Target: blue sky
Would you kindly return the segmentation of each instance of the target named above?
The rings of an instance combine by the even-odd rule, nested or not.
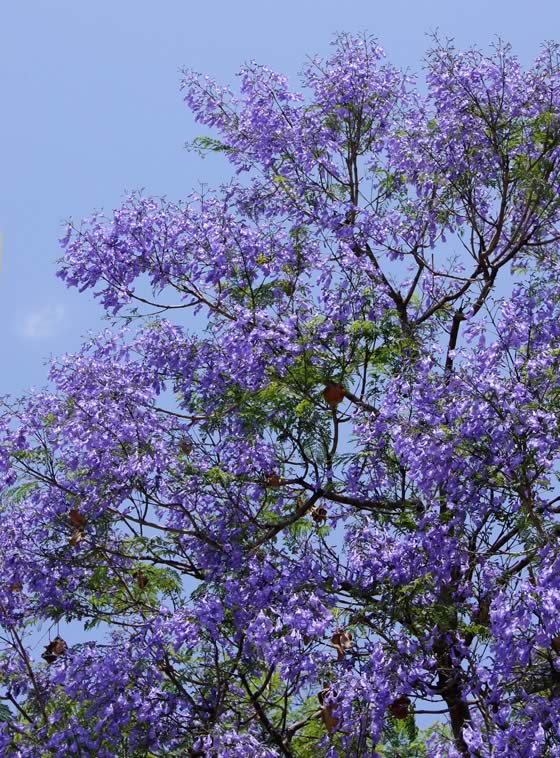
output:
[[[2,99],[0,126],[0,232],[4,240],[0,270],[0,310],[2,325],[0,394],[19,392],[45,383],[45,359],[77,348],[86,331],[101,329],[100,310],[89,295],[69,291],[54,277],[62,221],[68,218],[78,219],[97,208],[114,208],[125,190],[144,188],[146,192],[178,199],[203,182],[213,185],[226,178],[221,161],[201,160],[183,149],[184,143],[199,133],[178,93],[179,69],[188,66],[231,83],[241,63],[252,58],[295,77],[308,53],[325,54],[335,31],[367,31],[377,36],[392,62],[418,71],[429,43],[426,34],[437,29],[461,45],[489,46],[496,34],[510,42],[523,61],[528,63],[536,55],[542,40],[560,38],[560,5],[557,0],[512,1],[394,0],[390,2],[359,1],[301,0],[195,3],[185,0],[11,0],[0,9],[0,76]]]

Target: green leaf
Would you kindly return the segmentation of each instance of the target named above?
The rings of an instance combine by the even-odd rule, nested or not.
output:
[[[229,152],[232,148],[219,140],[205,135],[194,138],[193,146],[201,152]]]

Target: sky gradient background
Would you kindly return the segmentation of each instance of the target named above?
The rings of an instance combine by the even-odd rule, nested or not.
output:
[[[45,360],[64,352],[76,350],[87,331],[103,328],[102,313],[90,294],[67,290],[55,276],[63,220],[77,220],[96,209],[116,207],[125,190],[144,189],[146,193],[178,199],[203,182],[213,186],[227,178],[222,160],[210,158],[203,161],[184,149],[185,142],[204,131],[194,123],[179,93],[179,69],[187,66],[232,84],[241,63],[252,59],[288,74],[297,89],[297,73],[308,54],[326,54],[335,31],[367,31],[377,37],[393,63],[420,72],[430,32],[454,38],[458,46],[488,47],[497,35],[510,42],[523,63],[531,63],[544,39],[560,39],[560,3],[556,0],[485,0],[406,0],[345,2],[300,0],[195,3],[185,0],[6,0],[0,4],[0,59],[2,106],[0,125],[0,233],[4,239],[0,272],[0,315],[2,326],[0,395],[43,385],[46,378]]]

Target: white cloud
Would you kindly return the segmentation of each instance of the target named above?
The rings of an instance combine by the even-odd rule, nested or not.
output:
[[[43,338],[55,336],[60,330],[65,318],[65,308],[60,303],[52,306],[48,306],[30,311],[22,320],[19,331],[24,337],[31,338]]]

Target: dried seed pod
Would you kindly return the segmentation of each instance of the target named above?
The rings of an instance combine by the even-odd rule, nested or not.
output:
[[[389,705],[389,710],[394,717],[398,719],[404,719],[408,717],[410,710],[411,701],[409,697],[405,695],[401,695],[396,699]]]
[[[274,472],[269,474],[268,474],[266,478],[266,482],[267,486],[272,487],[279,487],[281,484],[281,480],[278,474]]]
[[[315,523],[319,524],[323,523],[326,519],[327,515],[327,511],[325,507],[321,505],[315,505],[310,509],[310,514]]]
[[[157,661],[156,666],[158,670],[168,675],[172,675],[174,674],[174,670],[172,666],[167,662],[163,660],[159,660],[161,661]]]
[[[422,516],[425,512],[425,507],[421,500],[417,499],[412,499],[411,504],[414,509],[417,516]]]
[[[332,407],[336,407],[344,399],[345,391],[344,386],[340,383],[328,382],[323,391],[323,397],[326,403]]]
[[[321,708],[321,715],[324,722],[326,728],[329,733],[334,731],[339,723],[339,719],[333,715],[334,705],[331,703]]]
[[[333,713],[335,705],[332,701],[327,703],[324,702],[330,697],[336,697],[336,692],[332,691],[329,685],[326,685],[318,694],[318,699],[321,706],[321,716],[326,728],[329,733],[333,732],[339,724],[339,720]]]
[[[68,541],[70,545],[75,546],[79,544],[85,537],[83,530],[77,527],[72,531]]]
[[[329,695],[330,691],[330,686],[328,682],[327,683],[323,683],[323,688],[317,695],[318,700],[320,704],[320,705],[324,705],[324,702],[327,696]]]
[[[483,625],[488,624],[490,617],[490,599],[486,597],[487,598],[482,598],[479,602],[478,608],[476,616],[476,620]]]
[[[149,582],[149,577],[141,571],[137,571],[134,575],[138,586],[142,591],[146,587]]]
[[[554,651],[558,653],[560,653],[560,635],[558,635],[551,639],[551,646]]]
[[[77,527],[83,527],[86,523],[86,518],[78,509],[72,508],[69,513],[69,519],[72,524]]]
[[[66,642],[59,636],[58,636],[46,645],[41,657],[48,663],[52,663],[56,661],[56,659],[62,656],[66,653],[68,647]]]
[[[353,634],[348,630],[338,630],[331,636],[331,641],[338,653],[338,661],[342,660],[345,654],[345,652],[351,648],[353,644]]]
[[[21,580],[17,580],[13,582],[8,587],[11,592],[19,592],[21,591],[23,586]]]
[[[193,449],[193,445],[191,441],[187,438],[183,438],[179,444],[179,450],[182,454],[187,455],[191,453]]]
[[[64,655],[67,649],[67,643],[58,635],[51,643],[51,649],[54,654],[58,656]]]

